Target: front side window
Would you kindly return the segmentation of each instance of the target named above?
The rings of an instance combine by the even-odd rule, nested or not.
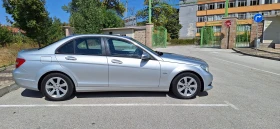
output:
[[[119,39],[114,39],[112,38],[107,40],[108,42],[108,44],[110,52],[110,56],[120,57],[137,58],[141,58],[142,54],[143,54],[143,50],[131,43],[127,41]]]

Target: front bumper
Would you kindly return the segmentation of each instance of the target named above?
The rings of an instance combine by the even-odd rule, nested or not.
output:
[[[212,89],[213,87],[212,83],[213,79],[213,75],[212,74],[207,72],[208,73],[204,74],[203,78],[204,82],[204,86],[203,91],[207,91]]]

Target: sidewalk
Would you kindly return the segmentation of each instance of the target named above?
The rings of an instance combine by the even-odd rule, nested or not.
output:
[[[233,48],[233,50],[239,53],[241,53],[247,55],[263,58],[275,60],[279,60],[280,62],[280,50],[271,48],[262,48],[257,50],[253,48]]]
[[[9,66],[5,68],[0,68],[0,97],[11,91],[18,89],[18,86],[12,84],[16,83],[13,81],[12,74],[13,69],[14,71],[15,66],[13,65],[11,66]]]

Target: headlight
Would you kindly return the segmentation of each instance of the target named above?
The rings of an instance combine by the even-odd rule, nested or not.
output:
[[[208,72],[209,72],[209,67],[204,65],[200,65],[202,69],[203,69]]]

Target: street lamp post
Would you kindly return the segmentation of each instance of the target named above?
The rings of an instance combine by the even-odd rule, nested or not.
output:
[[[149,24],[153,23],[151,21],[151,9],[152,3],[151,5],[152,0],[149,0]]]

